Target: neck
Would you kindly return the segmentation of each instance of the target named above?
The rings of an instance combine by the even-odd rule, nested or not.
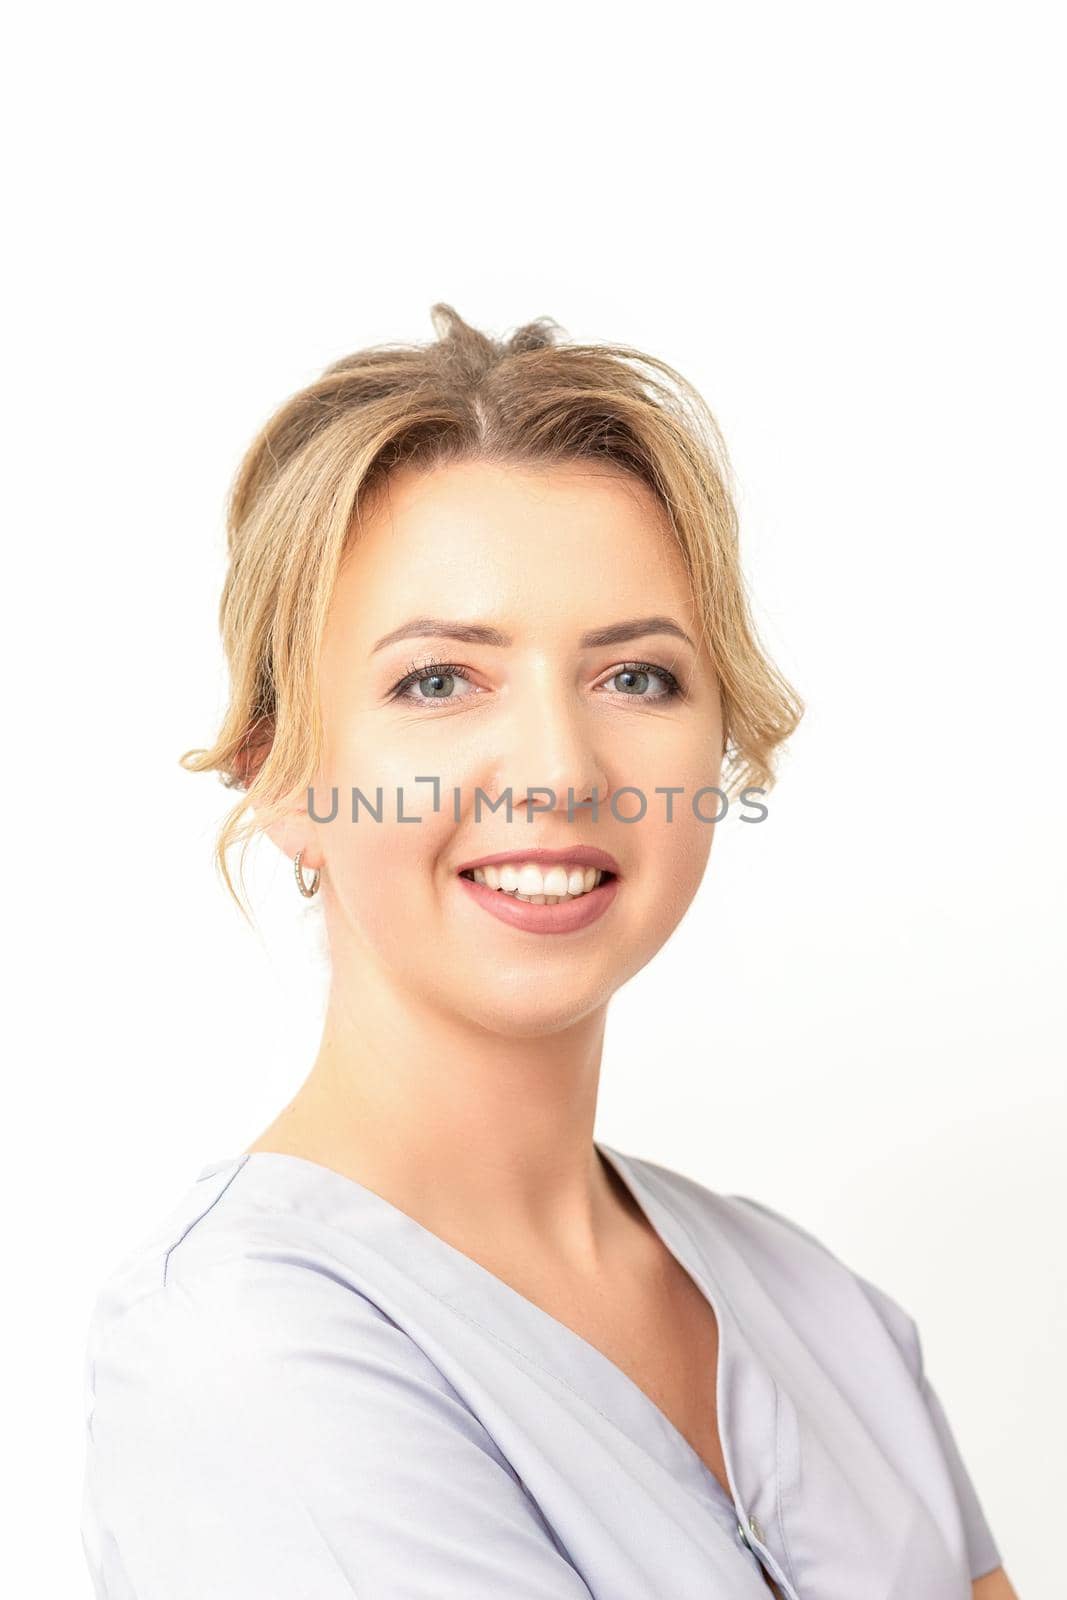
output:
[[[599,1259],[619,1208],[617,1187],[595,1153],[593,1137],[606,1005],[559,1030],[522,1037],[440,1009],[409,988],[398,992],[388,974],[364,963],[355,982],[335,970],[320,1046],[311,1071],[293,1101],[252,1147],[305,1155],[372,1189],[442,1236],[490,1251],[524,1245],[556,1254],[581,1269]]]

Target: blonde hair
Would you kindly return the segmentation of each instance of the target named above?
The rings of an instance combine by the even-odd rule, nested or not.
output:
[[[423,345],[375,345],[340,359],[278,409],[249,446],[230,489],[227,511],[228,565],[218,616],[230,677],[230,700],[215,743],[179,758],[189,772],[218,771],[225,786],[245,791],[220,827],[214,857],[227,888],[243,912],[227,863],[229,849],[241,841],[241,872],[248,841],[284,811],[284,800],[313,783],[323,740],[317,680],[320,646],[337,574],[363,508],[391,470],[403,464],[423,468],[471,458],[526,466],[590,460],[630,472],[656,493],[685,562],[701,627],[718,676],[723,713],[723,780],[730,795],[746,785],[773,787],[775,750],[796,729],[804,704],[762,651],[751,619],[740,564],[731,468],[718,424],[697,391],[666,363],[625,345],[564,343],[558,323],[542,316],[499,341],[468,325],[451,306],[438,302],[430,309],[436,340]]]

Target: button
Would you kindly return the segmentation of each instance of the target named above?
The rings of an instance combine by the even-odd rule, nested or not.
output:
[[[736,1530],[739,1540],[746,1548],[753,1549],[753,1540],[761,1544],[765,1542],[762,1528],[758,1521],[755,1517],[749,1517],[747,1530],[741,1520],[736,1523]]]

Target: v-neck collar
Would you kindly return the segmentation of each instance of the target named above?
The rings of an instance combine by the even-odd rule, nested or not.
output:
[[[409,1303],[411,1283],[553,1383],[560,1384],[606,1420],[692,1496],[736,1542],[736,1530],[758,1506],[762,1520],[777,1516],[779,1391],[771,1373],[753,1359],[751,1347],[715,1267],[734,1250],[729,1240],[710,1222],[716,1265],[666,1197],[655,1168],[596,1140],[595,1148],[622,1181],[654,1232],[692,1278],[715,1312],[718,1325],[717,1413],[719,1433],[733,1501],[694,1448],[651,1397],[614,1361],[573,1329],[381,1195],[341,1172],[305,1157],[273,1151],[254,1151],[209,1165],[199,1174],[202,1180],[231,1167],[242,1172],[236,1196],[262,1201],[268,1208],[293,1210],[345,1235],[337,1253],[350,1257],[354,1248],[374,1252],[373,1298],[389,1316]],[[433,1341],[422,1337],[423,1349],[434,1360]]]

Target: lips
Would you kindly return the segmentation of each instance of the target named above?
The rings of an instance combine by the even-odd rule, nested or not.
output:
[[[565,867],[592,867],[617,877],[621,876],[618,861],[607,852],[594,846],[583,845],[560,849],[532,847],[526,850],[513,850],[487,854],[461,863],[455,870],[460,873],[472,871],[475,867],[498,866],[508,863],[532,863],[544,869],[557,865]]]
[[[552,905],[521,901],[516,896],[492,888],[460,872],[455,881],[461,893],[472,903],[502,923],[519,932],[543,935],[578,933],[590,927],[608,912],[620,890],[620,878],[609,874],[593,889],[574,898],[563,899]],[[505,855],[502,860],[532,858]],[[571,866],[584,866],[582,861],[571,861]],[[487,865],[495,865],[494,858],[487,858]],[[568,865],[564,861],[549,864]]]

